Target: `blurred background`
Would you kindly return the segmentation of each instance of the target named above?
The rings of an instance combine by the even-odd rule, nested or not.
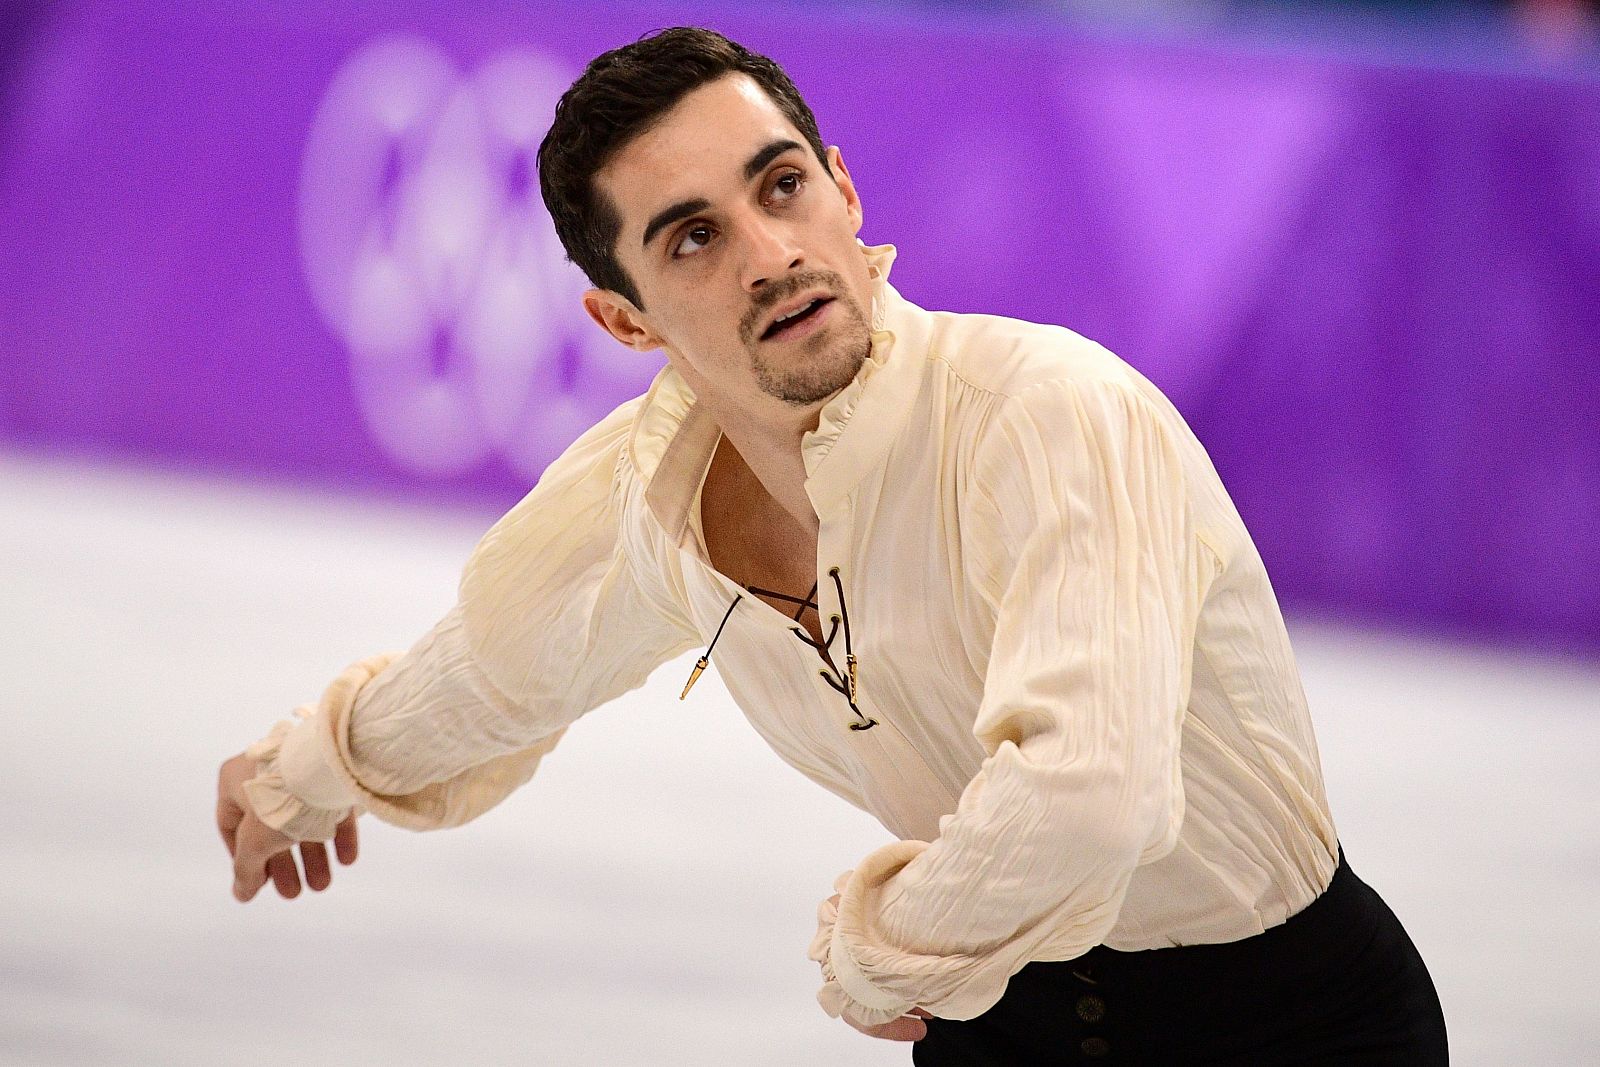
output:
[[[919,305],[1064,324],[1111,347],[1166,391],[1204,442],[1267,562],[1304,672],[1336,822],[1352,866],[1390,901],[1431,963],[1459,1064],[1600,1063],[1600,1014],[1590,977],[1600,926],[1600,12],[1576,0],[1479,3],[1142,0],[616,3],[3,0],[0,4],[0,706],[9,741],[0,752],[0,1062],[11,1064],[909,1064],[910,1047],[870,1040],[820,1012],[806,947],[833,879],[888,835],[784,767],[745,724],[712,672],[679,704],[688,659],[580,723],[525,789],[469,827],[423,838],[364,819],[364,857],[324,894],[237,904],[213,817],[216,768],[360,656],[406,647],[448,608],[472,544],[579,431],[646,386],[661,364],[614,345],[588,322],[539,197],[534,155],[558,96],[595,54],[670,24],[707,24],[782,63],[844,154],[867,206],[864,240],[898,245],[894,284]]]

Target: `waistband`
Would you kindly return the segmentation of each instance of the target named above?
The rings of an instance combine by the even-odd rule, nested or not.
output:
[[[1338,863],[1330,883],[1312,903],[1282,923],[1250,937],[1231,942],[1177,946],[1123,953],[1100,945],[1079,960],[1099,962],[1114,970],[1145,967],[1160,968],[1170,965],[1203,965],[1212,963],[1246,967],[1294,957],[1339,955],[1361,945],[1389,914],[1380,897],[1353,872],[1340,845],[1338,852]]]

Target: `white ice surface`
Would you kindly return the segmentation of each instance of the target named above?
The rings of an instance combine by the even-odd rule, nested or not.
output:
[[[910,1046],[869,1039],[821,1013],[806,947],[834,877],[888,837],[874,822],[791,772],[749,730],[711,669],[684,704],[676,699],[693,657],[665,665],[643,688],[578,723],[531,784],[479,821],[459,830],[420,836],[364,819],[361,858],[324,893],[238,904],[213,818],[216,768],[355,658],[408,644],[450,605],[460,564],[493,515],[410,509],[126,468],[0,454],[0,1018],[0,1063],[36,1065],[751,1065],[792,1067],[910,1064]],[[1344,631],[1291,618],[1338,829],[1354,869],[1390,902],[1427,958],[1443,997],[1456,1064],[1600,1064],[1600,991],[1591,971],[1600,954],[1600,665]]]

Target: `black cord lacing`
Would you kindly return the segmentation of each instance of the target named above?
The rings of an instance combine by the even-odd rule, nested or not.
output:
[[[850,724],[852,730],[865,730],[877,725],[877,721],[865,715],[859,708],[856,698],[859,691],[857,661],[853,651],[847,608],[839,567],[832,567],[828,573],[836,585],[842,615],[832,613],[829,617],[832,627],[824,642],[813,641],[800,627],[791,627],[791,632],[812,648],[824,653],[830,650],[842,623],[845,636],[847,670],[843,676],[839,675],[835,667],[832,673],[826,668],[819,668],[818,673],[830,687],[845,696],[858,721]],[[816,602],[806,604],[820,611]],[[833,666],[831,658],[825,657],[829,667]],[[751,592],[765,592],[748,586]],[[794,598],[776,594],[785,599],[794,600]]]
[[[848,696],[853,700],[858,690],[857,675],[857,662],[851,643],[851,636],[843,586],[839,567],[832,567],[829,572],[835,583],[843,617],[849,686]]]
[[[709,664],[709,658],[713,649],[734,609],[742,599],[742,595],[737,595],[727,610],[711,642],[706,651],[697,661],[680,695],[680,700],[686,699],[689,691]]]
[[[859,720],[848,725],[856,732],[877,726],[877,720],[864,715],[857,704],[858,684],[858,663],[853,651],[847,608],[839,567],[832,567],[829,572],[837,589],[842,614],[830,614],[831,629],[823,642],[814,641],[801,627],[791,627],[791,632],[809,646],[821,653],[831,667],[833,661],[825,655],[831,648],[842,623],[845,637],[846,671],[841,677],[835,667],[832,673],[825,667],[818,670],[829,686],[844,696]],[[797,598],[783,593],[746,585],[747,592],[799,604],[793,618],[798,622],[807,606],[820,613],[820,605],[813,599],[819,587],[815,582],[806,598]],[[679,698],[685,699],[689,690],[709,663],[710,655],[736,605],[742,598],[742,594],[735,597],[705,653],[697,662]]]

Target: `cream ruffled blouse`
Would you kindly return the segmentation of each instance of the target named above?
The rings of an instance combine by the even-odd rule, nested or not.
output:
[[[297,839],[326,839],[353,805],[414,830],[461,825],[527,781],[567,727],[593,708],[642,684],[654,667],[693,648],[704,648],[751,724],[782,758],[817,784],[874,815],[901,840],[874,851],[838,879],[839,907],[824,902],[810,954],[823,968],[822,1007],[872,1025],[920,1006],[939,1018],[970,1019],[992,1006],[1025,963],[1071,959],[1102,943],[1123,950],[1238,940],[1278,924],[1310,903],[1330,881],[1338,852],[1308,710],[1283,621],[1261,559],[1203,448],[1172,404],[1141,374],[1102,347],[1062,327],[920,309],[887,284],[893,246],[863,247],[875,278],[871,355],[802,441],[808,493],[820,521],[816,593],[836,674],[793,621],[711,567],[699,523],[699,492],[720,431],[671,367],[578,439],[486,534],[465,566],[456,606],[408,651],[361,660],[248,751],[261,762],[246,791],[261,819]]]

